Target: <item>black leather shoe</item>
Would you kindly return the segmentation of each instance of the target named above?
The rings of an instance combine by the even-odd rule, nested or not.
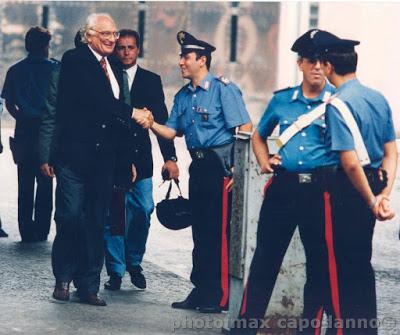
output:
[[[222,311],[221,307],[217,304],[207,304],[203,303],[198,307],[199,312],[204,313],[221,313]]]
[[[185,300],[178,302],[173,302],[171,306],[172,308],[179,309],[195,310],[199,307],[200,303],[199,302],[199,298],[196,290],[194,288],[190,293]]]
[[[8,235],[1,227],[0,229],[0,238],[4,238],[8,237]]]
[[[142,273],[143,270],[141,266],[134,266],[129,272],[131,279],[131,283],[138,288],[143,289],[147,288],[146,287],[146,281],[145,277]]]
[[[56,284],[53,293],[53,298],[57,300],[64,301],[69,301],[70,297],[69,288],[69,283],[67,282],[56,282]]]
[[[108,281],[104,284],[104,288],[108,290],[115,291],[120,290],[121,286],[122,280],[118,275],[114,274],[110,274],[110,277]]]
[[[105,300],[101,298],[98,294],[87,294],[81,295],[83,294],[78,294],[81,303],[83,303],[95,306],[106,306],[107,304]]]

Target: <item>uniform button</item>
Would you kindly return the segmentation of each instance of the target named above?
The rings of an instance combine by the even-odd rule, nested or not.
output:
[[[286,124],[289,122],[286,120],[285,119],[283,123]]]
[[[195,122],[195,120],[192,120],[193,125]]]
[[[102,126],[103,129],[107,127],[106,126],[104,123]]]
[[[309,105],[308,104],[307,109],[311,109],[311,106]]]
[[[196,98],[196,94],[193,94],[193,97]]]
[[[326,124],[324,123],[323,122],[322,127],[326,128]]]
[[[301,151],[305,150],[304,149],[304,146],[300,146],[299,149]]]
[[[301,136],[305,137],[307,135],[305,134],[307,133],[303,132],[302,131]]]
[[[190,133],[189,132],[189,136],[192,136],[194,134]]]
[[[204,112],[207,112],[207,109],[204,109]]]
[[[193,110],[195,110],[195,107],[192,107]]]
[[[100,143],[96,143],[96,147],[99,147],[100,145]]]
[[[134,151],[135,153],[139,153],[137,152],[140,150],[136,149]]]
[[[134,133],[133,136],[136,137],[137,135],[137,133]]]
[[[299,161],[298,164],[301,165],[304,163],[301,161]]]

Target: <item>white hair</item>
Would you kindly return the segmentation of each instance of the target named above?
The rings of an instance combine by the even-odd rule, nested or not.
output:
[[[85,25],[81,30],[82,42],[84,43],[88,43],[87,36],[88,35],[90,35],[89,31],[95,27],[97,23],[97,21],[101,18],[106,18],[113,22],[116,26],[115,22],[111,16],[107,13],[92,13],[87,17]]]

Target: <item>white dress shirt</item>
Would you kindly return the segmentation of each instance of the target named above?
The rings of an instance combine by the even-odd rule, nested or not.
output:
[[[129,90],[131,90],[133,82],[135,78],[137,71],[138,66],[137,63],[135,65],[129,68],[124,70],[127,74],[128,76],[128,80]]]
[[[108,57],[104,57],[106,61],[107,68],[107,72],[108,72],[111,85],[114,97],[117,99],[119,99],[120,92],[120,88],[118,83],[114,74],[107,58]],[[90,47],[90,45],[88,45],[89,48],[93,53],[98,61],[100,62],[100,61],[103,57]]]

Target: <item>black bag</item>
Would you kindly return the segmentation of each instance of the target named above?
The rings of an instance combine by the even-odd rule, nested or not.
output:
[[[180,195],[175,199],[170,199],[170,195],[173,181],[171,180],[165,199],[158,203],[156,207],[156,212],[159,222],[165,227],[172,230],[178,230],[183,229],[188,227],[192,225],[191,218],[192,214],[191,213],[189,200],[183,197],[179,185],[179,180],[174,180],[174,181],[178,188]]]

